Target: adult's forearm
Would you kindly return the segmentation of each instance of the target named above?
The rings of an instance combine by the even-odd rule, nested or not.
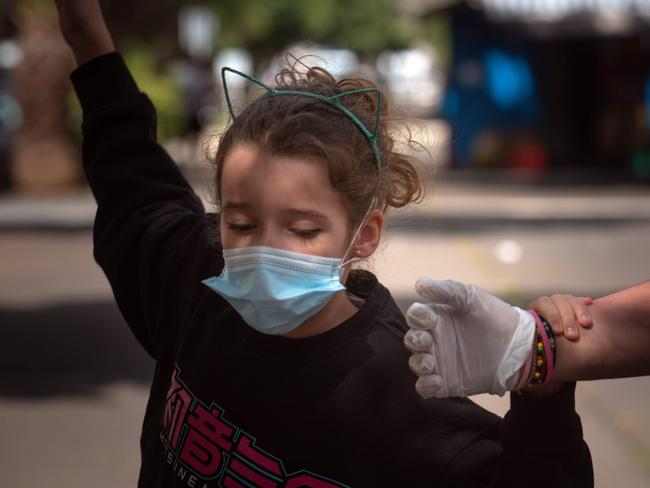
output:
[[[562,337],[557,337],[557,352],[556,379],[563,381],[585,380],[650,375],[650,281],[642,284],[598,299],[588,307],[594,324],[591,329],[582,330],[580,340],[575,343]]]

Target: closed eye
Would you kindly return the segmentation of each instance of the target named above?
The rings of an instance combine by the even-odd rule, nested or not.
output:
[[[241,233],[249,232],[255,229],[256,226],[253,224],[243,224],[227,223],[228,228],[236,232],[243,232]]]
[[[292,229],[292,232],[298,236],[304,239],[310,239],[316,237],[321,231],[322,230],[317,228],[315,229]]]

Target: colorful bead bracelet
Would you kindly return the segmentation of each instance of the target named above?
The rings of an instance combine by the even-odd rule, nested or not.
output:
[[[532,387],[542,385],[551,381],[553,375],[556,356],[556,343],[552,329],[546,319],[532,310],[529,310],[535,321],[536,327],[533,348],[530,359],[526,364],[522,376],[520,380],[514,389],[518,391],[525,386]]]

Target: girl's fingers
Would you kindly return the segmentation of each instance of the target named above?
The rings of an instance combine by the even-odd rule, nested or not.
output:
[[[579,336],[578,317],[575,312],[571,302],[568,300],[567,295],[559,294],[551,295],[551,300],[554,302],[560,313],[561,324],[560,325],[562,331],[563,329],[564,336],[571,340],[578,340]]]
[[[564,331],[561,320],[560,312],[558,308],[551,298],[544,296],[538,298],[531,303],[530,308],[546,319],[551,326],[555,335],[562,335]]]
[[[537,299],[531,304],[531,308],[541,315],[544,316],[551,326],[555,335],[563,335],[570,340],[578,340],[580,336],[580,327],[589,328],[592,324],[592,320],[587,306],[594,302],[590,297],[575,297],[571,295],[561,294],[556,294],[549,297],[541,297]]]
[[[587,297],[576,297],[568,296],[571,304],[574,310],[574,313],[577,318],[579,325],[586,328],[590,328],[593,324],[591,316],[589,312],[588,307],[594,301]]]

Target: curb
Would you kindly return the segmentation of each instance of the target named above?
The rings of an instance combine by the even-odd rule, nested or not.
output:
[[[507,226],[582,226],[611,225],[635,223],[650,223],[650,192],[636,192],[618,188],[614,191],[599,189],[585,193],[576,188],[560,193],[551,193],[543,191],[523,192],[517,190],[491,191],[472,185],[450,185],[449,189],[438,192],[420,204],[389,213],[387,221],[389,229],[422,231],[439,230],[484,230]],[[92,229],[96,211],[96,204],[90,190],[56,196],[0,195],[0,231],[72,231]],[[204,207],[209,211],[214,211],[204,198]]]

